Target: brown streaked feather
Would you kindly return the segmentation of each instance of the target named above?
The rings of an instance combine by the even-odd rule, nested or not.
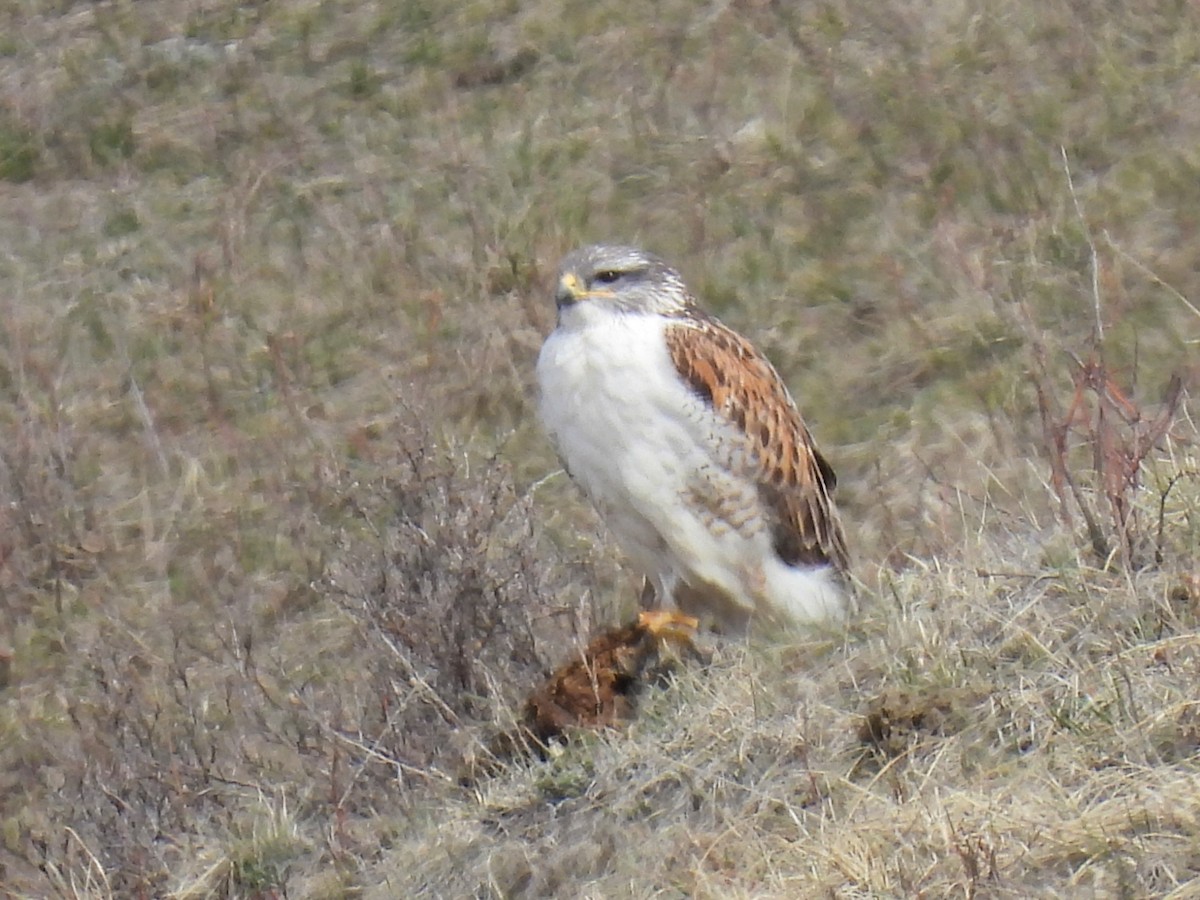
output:
[[[771,517],[770,527],[775,551],[788,565],[832,564],[839,572],[847,572],[848,560],[843,531],[830,495],[837,482],[833,470],[818,451],[784,384],[770,362],[746,340],[715,319],[692,307],[665,330],[668,349],[677,371],[695,393],[743,436],[743,448],[753,462],[749,474],[757,480],[759,494]]]

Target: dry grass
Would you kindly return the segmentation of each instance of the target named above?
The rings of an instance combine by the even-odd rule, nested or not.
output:
[[[1023,0],[993,10],[966,3],[662,3],[648,25],[640,3],[244,3],[220,0],[21,1],[0,12],[0,892],[20,897],[623,896],[1187,896],[1200,888],[1196,864],[1200,485],[1195,398],[1200,272],[1200,40],[1191,7],[1162,1],[1125,10]],[[648,696],[630,730],[583,737],[546,763],[515,764],[468,789],[455,778],[461,756],[513,723],[523,693],[599,626],[627,614],[636,586],[553,460],[531,414],[533,358],[552,321],[547,282],[559,254],[580,242],[613,238],[643,243],[678,263],[710,307],[763,346],[783,371],[837,470],[868,604],[844,639],[778,647],[721,646],[715,662]],[[1183,383],[1169,428],[1161,418],[1175,374]]]
[[[628,733],[594,739],[546,764],[519,769],[441,807],[437,841],[410,827],[383,866],[379,896],[443,892],[447,895],[724,896],[1061,896],[1068,887],[1105,896],[1165,893],[1196,878],[1193,844],[1200,812],[1194,762],[1200,736],[1191,683],[1198,645],[1194,630],[1168,631],[1150,624],[1165,601],[1169,580],[1147,575],[1132,585],[1094,571],[1080,572],[1078,585],[1066,577],[982,579],[971,569],[914,570],[893,581],[897,609],[886,625],[838,647],[803,645],[775,650],[730,648],[710,670],[682,678]],[[940,705],[946,713],[896,741],[885,755],[860,739],[865,700],[886,688],[915,707]],[[1131,585],[1148,596],[1140,617],[1125,602]],[[1196,607],[1183,612],[1194,629]]]

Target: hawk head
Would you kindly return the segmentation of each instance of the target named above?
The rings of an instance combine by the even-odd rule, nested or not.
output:
[[[633,247],[613,245],[592,245],[575,250],[566,256],[560,266],[555,296],[560,325],[575,320],[590,320],[593,316],[613,313],[673,315],[692,307],[694,303],[678,273],[657,256]]]

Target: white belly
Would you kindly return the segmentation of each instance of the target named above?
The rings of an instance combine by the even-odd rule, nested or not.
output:
[[[678,414],[664,416],[664,410],[678,409],[684,390],[677,382],[666,349],[661,318],[625,315],[586,329],[556,331],[547,340],[538,359],[542,419],[572,477],[594,503],[624,549],[651,575],[664,565],[663,507],[676,505],[686,462],[680,451],[693,442]]]
[[[744,451],[730,451],[736,436],[678,377],[665,345],[664,320],[655,316],[607,316],[580,328],[559,328],[545,342],[538,360],[542,418],[569,472],[596,507],[631,560],[654,582],[661,602],[670,602],[681,582],[696,590],[679,592],[715,609],[688,611],[713,614],[727,621],[762,611],[808,622],[840,615],[842,598],[824,570],[805,571],[786,566],[775,554],[755,480],[748,472],[731,471],[730,462]]]

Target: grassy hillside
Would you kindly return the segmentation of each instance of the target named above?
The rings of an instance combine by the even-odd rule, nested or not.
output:
[[[582,2],[21,0],[0,10],[0,890],[16,897],[1190,896],[1200,889],[1200,561],[1200,429],[1200,17],[1191,3],[946,2],[692,3]],[[708,308],[754,339],[778,365],[841,479],[839,497],[863,587],[864,612],[845,634],[766,646],[717,645],[711,667],[682,671],[625,732],[582,736],[546,763],[519,762],[464,786],[461,765],[512,719],[525,691],[592,631],[629,613],[637,583],[556,464],[534,418],[533,362],[553,319],[552,276],[559,256],[577,244],[608,239],[642,244],[676,263]]]

